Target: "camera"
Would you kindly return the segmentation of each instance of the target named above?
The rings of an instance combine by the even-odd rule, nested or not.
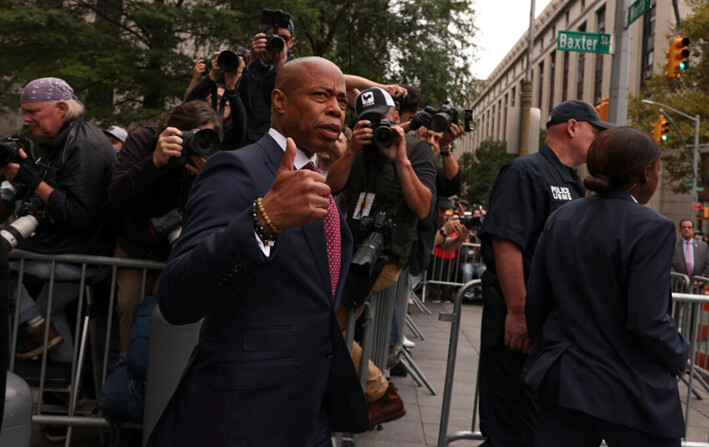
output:
[[[417,130],[423,126],[430,127],[434,116],[438,111],[434,108],[430,106],[426,106],[423,110],[416,113],[410,120],[409,125],[410,130]]]
[[[370,123],[367,127],[373,129],[373,144],[379,147],[390,147],[394,140],[394,133],[391,128],[395,124],[386,119],[382,119],[378,121]]]
[[[207,158],[221,150],[221,143],[217,131],[212,129],[192,129],[179,135],[182,139],[182,155],[178,158],[171,158],[170,161],[174,160],[178,165],[183,166],[191,161],[190,156],[195,155]]]
[[[279,53],[284,49],[285,45],[285,41],[280,35],[276,34],[271,34],[266,36],[267,42],[266,47],[267,51],[275,53]]]
[[[174,209],[162,216],[156,217],[149,220],[149,228],[153,238],[158,239],[166,238],[169,243],[173,244],[180,234],[182,229],[181,225],[182,221],[182,214],[176,209]]]
[[[448,129],[451,124],[459,124],[458,114],[458,110],[450,105],[450,104],[447,100],[433,116],[431,123],[431,129],[435,132],[443,132]]]
[[[230,73],[238,69],[239,63],[239,58],[243,59],[245,64],[248,64],[248,49],[241,47],[236,52],[229,50],[222,50],[217,58],[217,65],[223,73]],[[205,62],[206,72],[202,74],[205,75],[210,72],[212,68],[211,57],[207,58],[203,58]]]
[[[44,204],[38,199],[32,199],[23,203],[16,212],[17,218],[13,223],[0,230],[0,235],[2,238],[2,242],[8,251],[17,247],[23,241],[30,237],[35,231],[39,223],[39,218],[43,215],[45,208]]]
[[[393,220],[384,212],[379,212],[375,217],[367,216],[360,219],[359,231],[355,238],[365,235],[352,257],[349,272],[343,290],[342,303],[349,307],[357,308],[365,302],[376,280],[389,258],[386,253],[390,250],[391,236],[394,226]]]
[[[266,47],[268,51],[275,53],[281,52],[285,47],[285,40],[277,34],[277,28],[284,28],[289,29],[291,25],[290,15],[279,10],[263,10],[262,14],[261,23],[269,28],[273,28],[273,34],[266,35],[267,42]]]
[[[0,140],[0,167],[4,167],[10,163],[19,162],[20,158],[19,153],[19,149],[23,149],[27,155],[30,155],[32,151],[32,141],[21,135],[13,135]]]
[[[467,228],[472,231],[476,232],[480,229],[481,225],[481,220],[480,216],[473,217],[471,212],[465,211],[463,216],[460,218],[460,222]]]

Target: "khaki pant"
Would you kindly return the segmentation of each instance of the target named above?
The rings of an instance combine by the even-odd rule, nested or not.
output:
[[[121,351],[127,351],[129,347],[134,317],[135,308],[144,294],[150,296],[156,293],[159,285],[162,272],[150,269],[146,270],[146,282],[143,295],[143,269],[122,268],[118,268],[116,273],[117,293],[117,312],[119,321],[120,339]],[[129,258],[120,247],[116,247],[115,257],[120,258]]]
[[[371,360],[369,360],[367,370],[367,379],[365,389],[365,397],[368,402],[376,401],[384,395],[388,387],[388,382],[381,372]],[[375,293],[390,287],[397,281],[402,269],[395,264],[386,264],[376,281],[369,295],[370,296]],[[336,317],[344,338],[346,333],[348,317],[351,310],[352,309],[340,303],[336,312]],[[354,341],[352,349],[352,357],[357,373],[359,373],[362,351],[358,343]],[[364,304],[356,309],[356,318],[359,318],[364,310]]]

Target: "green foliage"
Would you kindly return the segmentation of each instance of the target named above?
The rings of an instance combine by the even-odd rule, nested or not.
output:
[[[500,169],[507,163],[514,159],[516,155],[506,153],[506,143],[502,141],[495,141],[488,140],[481,142],[474,155],[470,153],[466,153],[460,158],[459,162],[463,183],[463,189],[462,196],[466,198],[471,204],[481,204],[486,207],[488,202],[490,192]]]
[[[656,61],[661,70],[647,81],[644,92],[638,98],[631,98],[629,105],[629,114],[635,126],[648,132],[652,131],[653,124],[659,117],[659,106],[642,103],[641,100],[646,98],[671,107],[691,116],[699,115],[701,120],[700,143],[706,142],[709,135],[709,123],[706,119],[709,115],[709,58],[705,57],[709,42],[709,0],[687,0],[686,2],[693,13],[682,22],[682,35],[690,39],[690,68],[683,72],[680,78],[668,79],[664,76],[666,59],[663,53],[656,51]],[[689,190],[684,185],[684,179],[692,176],[692,162],[674,128],[670,127],[669,140],[661,143],[665,150],[662,157],[664,175],[674,192],[684,193]],[[674,120],[688,145],[690,154],[693,149],[695,130],[695,125],[693,121],[666,109],[667,114]],[[703,162],[700,166],[699,180],[705,178],[709,173]],[[675,33],[666,35],[668,42],[674,37]]]
[[[0,0],[0,46],[4,49],[0,54],[0,107],[16,111],[21,87],[32,79],[48,76],[63,77],[87,106],[87,116],[101,124],[114,123],[125,125],[140,119],[156,119],[161,112],[179,103],[190,80],[195,60],[218,50],[249,45],[253,35],[261,31],[260,18],[262,9],[280,9],[291,13],[296,27],[294,53],[298,56],[317,55],[330,59],[341,67],[343,71],[383,83],[406,82],[421,87],[424,104],[440,105],[445,99],[451,99],[458,107],[468,103],[475,86],[468,68],[472,61],[462,51],[471,47],[475,30],[470,0],[400,0],[396,2],[381,0],[271,0],[267,1],[245,0],[189,2],[182,0]]]

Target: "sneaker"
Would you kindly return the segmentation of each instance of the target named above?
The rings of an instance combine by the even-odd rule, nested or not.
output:
[[[389,385],[384,395],[377,400],[368,404],[369,421],[370,429],[380,424],[398,419],[404,416],[406,412],[398,390],[391,382]]]
[[[401,361],[400,361],[390,369],[390,376],[406,377],[408,373],[408,372]]]
[[[46,319],[38,326],[34,327],[26,325],[23,343],[16,349],[16,357],[20,359],[31,359],[45,352],[45,348],[43,344],[45,331]],[[48,351],[60,345],[64,340],[57,331],[53,323],[50,322],[49,332],[49,336],[46,349]]]
[[[44,425],[42,427],[44,434],[46,438],[49,442],[61,442],[66,440],[68,428],[67,426],[54,426]]]
[[[391,347],[390,346],[388,350],[387,363],[387,368],[389,368],[393,366],[399,362],[399,358],[400,352],[399,348]]]
[[[402,345],[407,348],[414,348],[416,343],[410,340],[405,336],[404,335]]]

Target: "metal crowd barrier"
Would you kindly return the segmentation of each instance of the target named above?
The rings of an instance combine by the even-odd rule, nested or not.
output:
[[[91,349],[91,369],[94,386],[94,396],[98,396],[100,387],[104,383],[110,366],[109,359],[113,354],[117,355],[120,349],[110,350],[116,291],[116,276],[118,268],[129,268],[143,270],[142,297],[146,294],[146,278],[149,270],[162,270],[165,264],[157,262],[109,257],[67,254],[57,255],[43,255],[14,249],[10,254],[10,260],[19,262],[16,279],[21,286],[26,276],[25,265],[31,261],[41,261],[49,264],[50,277],[42,279],[49,284],[46,321],[50,322],[54,287],[55,282],[60,282],[55,277],[57,264],[70,264],[81,268],[80,279],[66,282],[79,283],[79,290],[77,299],[76,326],[74,330],[74,349],[68,377],[64,376],[66,371],[59,372],[62,377],[48,377],[48,353],[40,354],[39,374],[36,373],[36,361],[15,361],[15,354],[18,337],[20,301],[20,286],[15,294],[14,318],[11,323],[10,370],[25,378],[36,392],[32,420],[32,424],[40,424],[68,426],[65,446],[71,445],[73,426],[109,428],[110,422],[94,401],[86,403],[82,409],[77,408],[77,402],[82,382],[82,376],[88,354],[87,349]],[[53,391],[69,393],[68,409],[55,405],[49,405],[43,402],[44,391]],[[98,303],[106,297],[94,296],[94,286],[109,276],[110,280],[108,303]],[[44,346],[47,346],[49,327],[47,323],[44,335]],[[99,321],[105,325],[105,331],[100,333]],[[98,308],[105,308],[105,316],[99,313]],[[141,424],[132,424],[136,429]]]
[[[709,354],[707,340],[707,327],[709,323],[709,295],[706,294],[709,278],[697,277],[690,278],[685,275],[672,273],[672,314],[679,330],[690,342],[690,354],[687,367],[687,373],[681,378],[687,386],[685,409],[685,427],[688,434],[693,397],[702,400],[702,396],[693,385],[696,380],[709,392],[706,380],[709,376],[709,372],[705,368],[706,358]],[[438,442],[434,447],[444,447],[457,440],[485,440],[479,429],[478,420],[478,388],[476,380],[471,430],[448,433],[448,424],[449,420],[461,316],[462,300],[466,291],[479,284],[481,280],[473,280],[461,287],[457,293],[453,302],[453,313],[440,313],[439,320],[451,323],[450,339],[439,430]],[[709,447],[709,437],[708,442],[682,441],[682,447]]]
[[[464,286],[462,273],[459,269],[466,263],[461,261],[461,257],[460,253],[463,247],[480,249],[480,243],[464,243],[461,247],[455,254],[455,258],[449,259],[442,258],[435,255],[436,248],[431,256],[431,261],[428,268],[424,274],[423,282],[422,299],[425,303],[426,297],[426,289],[432,285],[456,287],[460,287]],[[444,255],[451,255],[451,253],[444,253]]]

